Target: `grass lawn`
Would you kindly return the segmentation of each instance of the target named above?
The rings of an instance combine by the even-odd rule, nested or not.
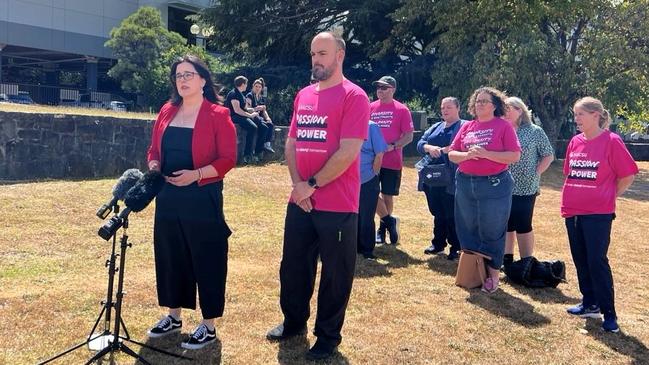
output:
[[[641,174],[625,197],[619,199],[609,256],[614,276],[621,334],[605,334],[599,330],[600,321],[569,318],[564,309],[580,300],[574,267],[570,255],[563,221],[559,214],[561,175],[557,164],[545,175],[542,193],[537,200],[535,223],[538,259],[563,259],[567,264],[568,282],[555,289],[529,289],[504,283],[498,293],[488,296],[478,290],[467,291],[454,285],[455,264],[442,256],[424,256],[423,249],[429,245],[432,222],[423,193],[416,192],[416,174],[413,168],[404,169],[401,195],[396,200],[396,214],[402,218],[402,243],[398,246],[377,247],[378,262],[358,260],[353,291],[347,311],[340,352],[330,364],[649,364],[649,270],[646,256],[649,230],[649,163],[643,161]],[[34,364],[84,340],[98,315],[105,294],[107,273],[103,265],[110,252],[110,245],[95,234],[103,223],[95,217],[95,210],[109,197],[115,179],[79,181],[54,181],[0,185],[0,364]],[[290,189],[286,166],[273,164],[262,167],[240,167],[227,175],[225,189],[226,218],[234,233],[230,240],[226,312],[217,322],[219,343],[187,354],[196,358],[195,364],[300,364],[314,335],[280,344],[265,341],[265,332],[280,321],[278,272],[281,255],[285,202]],[[180,336],[156,341],[146,339],[145,331],[164,313],[157,305],[152,246],[153,206],[131,216],[129,234],[133,247],[127,251],[123,316],[129,333],[136,340],[180,354]],[[192,362],[174,360],[134,345],[130,346],[153,364],[188,364]],[[84,347],[53,363],[57,364],[82,364],[93,355]],[[200,320],[200,313],[185,310],[183,336]],[[116,357],[119,364],[136,363],[122,353]],[[308,324],[312,330],[314,314]]]

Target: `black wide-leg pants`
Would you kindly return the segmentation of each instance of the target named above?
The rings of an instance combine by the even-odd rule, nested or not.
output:
[[[355,268],[357,239],[357,214],[316,211],[306,212],[293,203],[289,203],[286,213],[283,253],[280,270],[280,303],[284,318],[285,331],[290,332],[304,327],[310,315],[310,300],[314,290],[318,255],[322,263],[320,285],[318,292],[317,311],[314,333],[318,340],[337,346],[342,340],[341,333],[346,309],[351,292]]]
[[[196,309],[196,291],[198,287],[199,302],[203,318],[209,319],[223,316],[227,270],[228,237],[231,233],[224,219],[223,211],[222,182],[217,182],[200,187],[195,184],[185,187],[177,187],[167,183],[157,197],[154,228],[154,246],[158,299],[159,305],[164,307]]]

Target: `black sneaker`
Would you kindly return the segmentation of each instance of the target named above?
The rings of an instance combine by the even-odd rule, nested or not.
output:
[[[216,329],[210,330],[208,328],[205,324],[200,324],[190,335],[188,339],[182,342],[181,347],[187,349],[193,350],[200,349],[212,342],[216,341]]]
[[[618,333],[620,330],[619,326],[617,323],[617,319],[615,315],[610,315],[606,314],[608,315],[604,315],[604,320],[602,324],[602,329],[607,332]]]
[[[376,236],[375,242],[377,243],[384,244],[386,243],[386,225],[385,221],[381,218],[379,227],[377,231]]]
[[[374,261],[378,259],[377,256],[376,256],[372,253],[365,253],[367,254],[362,254],[365,259],[370,260],[374,260]]]
[[[387,223],[387,227],[390,239],[390,243],[393,245],[397,245],[399,240],[399,232],[400,218],[398,217],[391,217],[390,222]]]
[[[147,331],[147,335],[152,338],[156,338],[165,336],[181,330],[182,326],[182,320],[177,320],[170,315],[168,315],[162,319],[153,327]]]
[[[311,348],[306,355],[306,359],[311,361],[324,360],[329,358],[333,355],[335,350],[337,346],[326,343],[320,340],[316,340],[315,344]]]
[[[452,251],[448,254],[447,259],[451,261],[455,261],[455,260],[459,259],[459,253],[456,251]]]
[[[266,142],[264,145],[263,150],[271,154],[275,154],[275,150],[274,150],[269,142]]]
[[[274,341],[279,341],[287,339],[292,337],[305,335],[307,330],[306,325],[296,331],[285,331],[284,324],[282,323],[267,332],[266,336],[267,340]]]
[[[444,248],[435,247],[435,246],[431,244],[431,246],[430,246],[424,250],[424,254],[433,255],[439,254],[440,253],[444,251]]]

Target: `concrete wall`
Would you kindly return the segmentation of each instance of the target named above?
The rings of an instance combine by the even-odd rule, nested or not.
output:
[[[145,161],[153,120],[126,119],[107,117],[7,112],[0,112],[0,180],[25,180],[51,178],[60,179],[81,179],[99,177],[118,176],[128,168],[146,169]],[[287,133],[287,127],[277,127],[273,144],[274,148],[277,152],[274,156],[267,156],[266,160],[283,160],[283,148]],[[626,144],[637,161],[649,161],[649,144]],[[422,131],[416,131],[413,142],[404,149],[404,156],[417,156],[416,143],[421,136]],[[239,157],[241,157],[245,133],[237,128],[239,143]],[[565,154],[566,141],[558,143],[557,156],[562,159]]]

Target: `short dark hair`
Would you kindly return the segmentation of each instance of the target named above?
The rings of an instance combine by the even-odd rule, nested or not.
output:
[[[235,76],[234,83],[235,87],[239,87],[244,84],[246,84],[248,83],[248,79],[244,76],[237,76],[236,78]]]
[[[507,97],[505,93],[499,90],[492,87],[484,87],[484,86],[475,90],[471,96],[469,102],[468,107],[468,111],[471,115],[475,117],[475,104],[477,96],[482,93],[486,93],[490,95],[493,104],[495,108],[494,112],[494,116],[499,117],[504,116],[507,110],[507,106],[506,101]]]
[[[211,102],[216,104],[221,102],[222,98],[218,95],[222,88],[221,85],[215,83],[212,78],[211,74],[207,65],[198,57],[188,53],[187,55],[177,58],[171,66],[169,77],[172,87],[172,93],[170,101],[173,105],[178,106],[182,103],[182,97],[179,95],[175,80],[176,71],[179,64],[185,62],[192,64],[199,76],[206,81],[203,87],[203,94],[204,98]]]

